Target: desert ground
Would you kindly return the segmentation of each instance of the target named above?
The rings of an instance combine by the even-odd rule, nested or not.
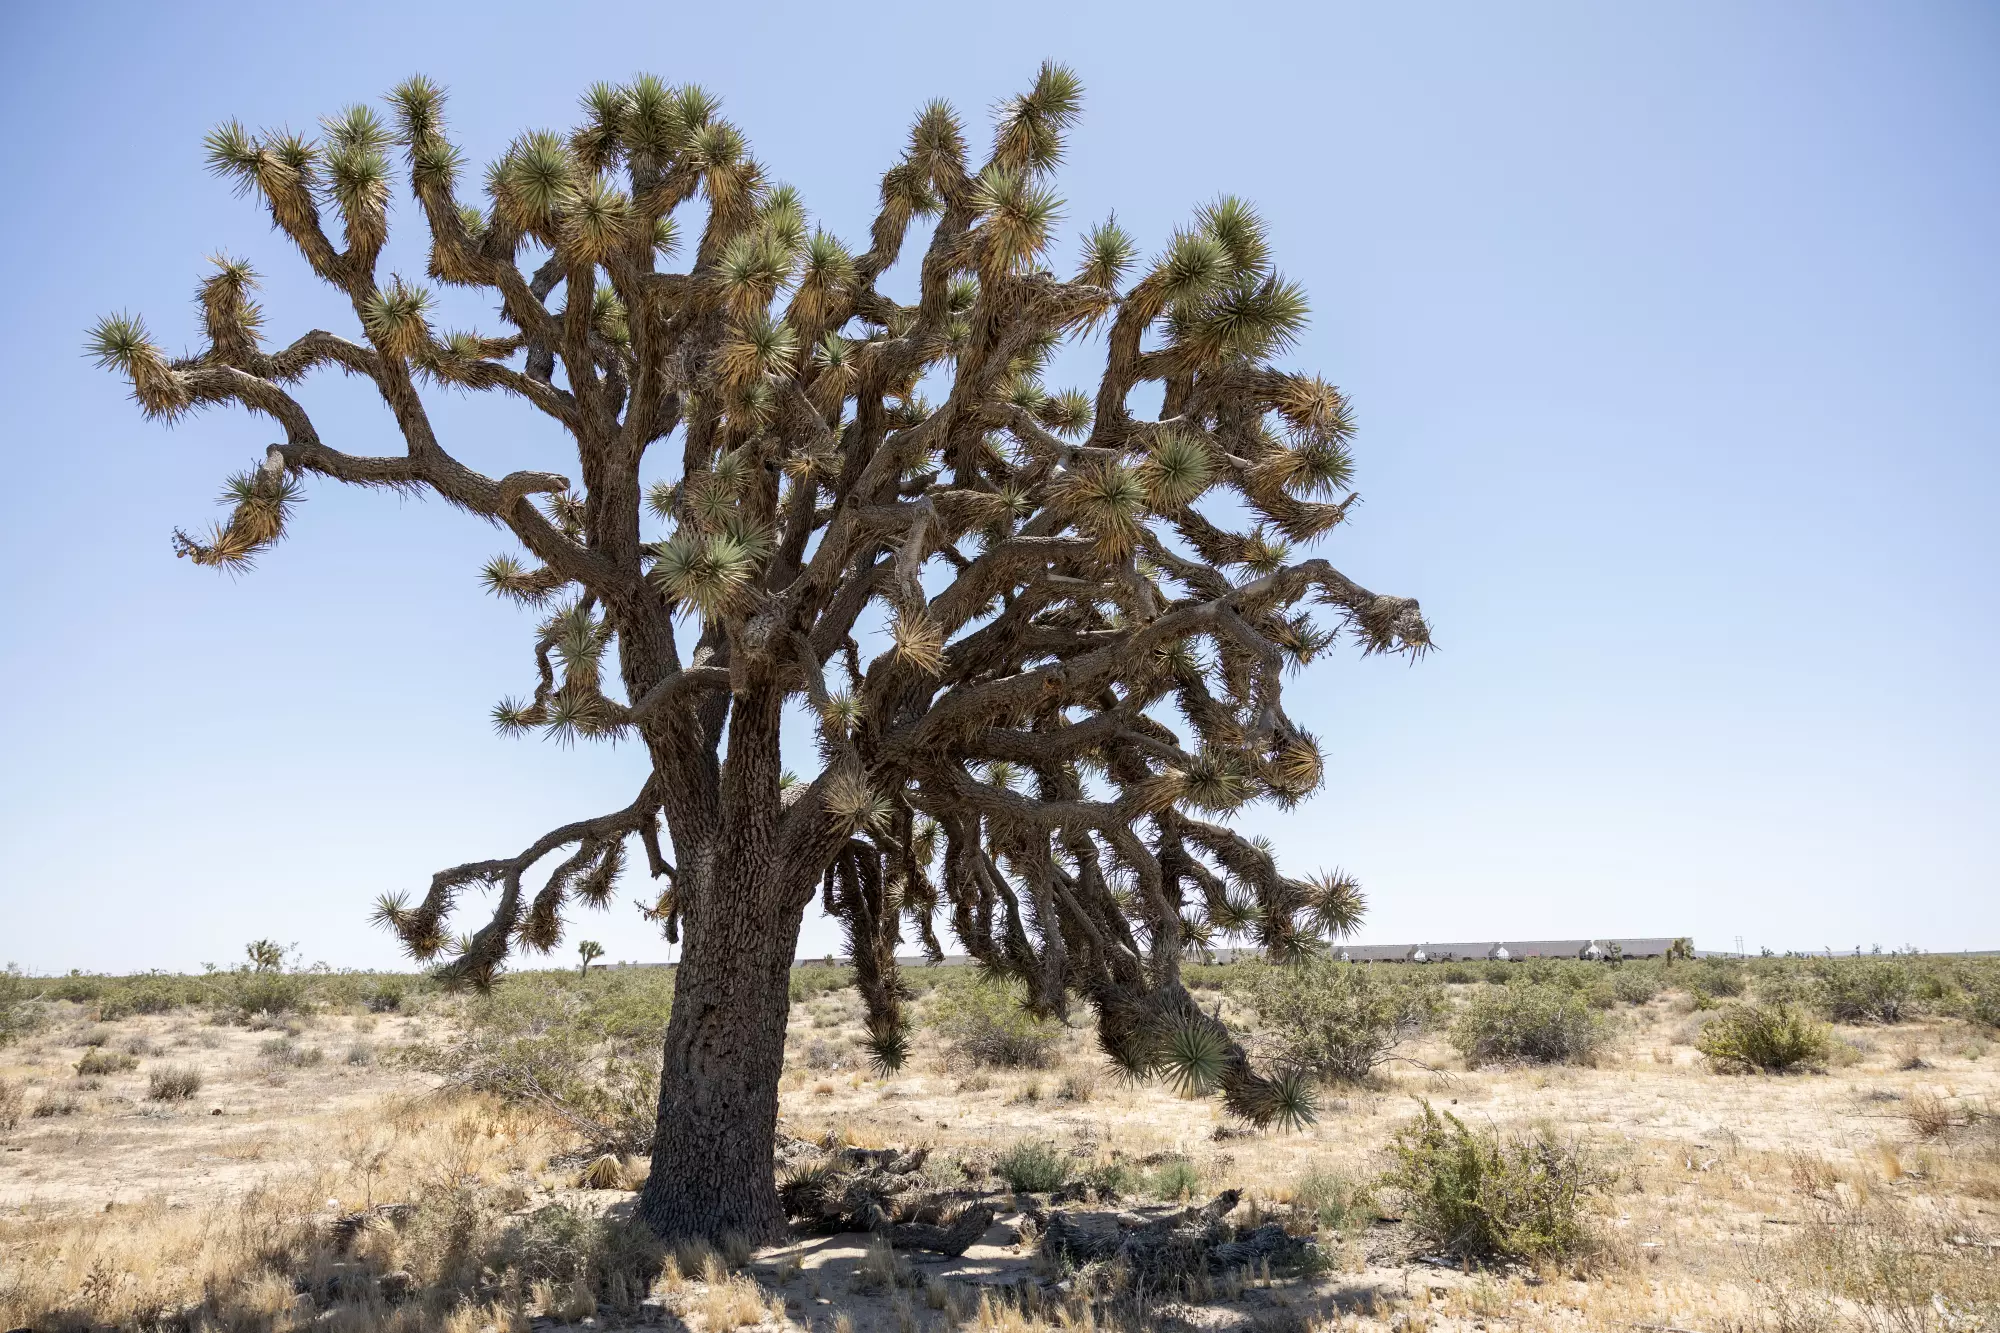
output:
[[[480,998],[413,993],[379,1014],[363,1003],[302,1001],[281,1014],[182,1004],[154,1013],[44,994],[0,1065],[0,1328],[358,1328],[987,1329],[1058,1328],[1558,1330],[1995,1329],[2000,1322],[2000,1059],[1993,1030],[1940,1004],[1896,1022],[1836,1023],[1822,1068],[1780,1074],[1723,1072],[1694,1046],[1704,1022],[1741,1000],[1711,998],[1685,975],[1604,1012],[1605,1042],[1584,1063],[1468,1062],[1442,1020],[1408,1036],[1367,1078],[1320,1088],[1317,1123],[1292,1131],[1254,1129],[1226,1114],[1219,1100],[1113,1075],[1079,1012],[1033,1068],[971,1062],[926,1016],[950,984],[921,996],[912,1058],[892,1075],[870,1065],[858,996],[834,976],[795,999],[781,1099],[781,1158],[830,1160],[845,1148],[929,1149],[917,1176],[943,1190],[982,1187],[995,1217],[961,1256],[889,1248],[866,1233],[802,1234],[785,1247],[651,1254],[629,1219],[644,1157],[599,1153],[561,1110],[466,1084],[435,1057],[482,1023]],[[1414,1231],[1407,1199],[1387,1183],[1397,1134],[1426,1103],[1500,1139],[1535,1133],[1588,1155],[1596,1185],[1581,1202],[1588,1241],[1559,1255],[1452,1257]],[[1313,1241],[1315,1259],[1297,1271],[1253,1265],[1149,1292],[1077,1275],[1052,1259],[1044,1235],[1060,1210],[1124,1211],[1126,1227],[1202,1205],[1226,1187],[1241,1192],[1227,1220],[1241,1234],[1273,1219]],[[1013,1192],[995,1164],[1023,1143],[1048,1150],[1064,1174],[1117,1187]],[[1259,1020],[1227,983],[1195,992],[1248,1033]],[[1444,984],[1446,1003],[1463,1010],[1490,982]]]

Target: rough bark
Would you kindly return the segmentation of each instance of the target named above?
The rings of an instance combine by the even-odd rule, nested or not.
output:
[[[722,910],[694,912],[686,921],[687,948],[676,978],[674,1007],[664,1043],[657,1133],[649,1176],[638,1207],[647,1224],[665,1238],[741,1236],[759,1244],[782,1238],[786,1224],[775,1186],[774,1147],[779,1079],[789,1007],[789,979],[804,903],[781,892],[773,868],[766,863],[735,866],[699,897]]]

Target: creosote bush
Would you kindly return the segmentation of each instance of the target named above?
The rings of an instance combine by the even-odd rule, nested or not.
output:
[[[1052,1066],[1064,1030],[1060,1023],[1033,1014],[1023,1007],[1022,989],[1018,983],[977,978],[938,986],[928,999],[929,1023],[943,1042],[948,1063],[955,1067],[1046,1068]]]
[[[1530,982],[1477,992],[1457,1015],[1451,1027],[1451,1042],[1471,1066],[1518,1061],[1534,1063],[1586,1063],[1594,1057],[1607,1037],[1606,1022],[1581,992],[1569,988]]]
[[[1742,1004],[1725,1008],[1702,1027],[1695,1043],[1698,1050],[1721,1069],[1780,1072],[1796,1068],[1823,1068],[1830,1055],[1831,1033],[1827,1026],[1791,1005]]]
[[[1854,1023],[1873,1022],[1892,1024],[1916,1015],[1918,1008],[1915,998],[1915,979],[1912,968],[1898,959],[1847,960],[1814,960],[1812,973],[1821,1006],[1828,1017],[1838,1022]]]
[[[1452,1114],[1422,1103],[1419,1116],[1397,1132],[1391,1148],[1395,1162],[1383,1181],[1405,1200],[1405,1218],[1423,1239],[1441,1253],[1464,1259],[1515,1257],[1541,1261],[1568,1261],[1583,1257],[1592,1249],[1591,1200],[1608,1188],[1612,1177],[1597,1164],[1588,1146],[1542,1129],[1506,1137],[1491,1129],[1473,1130]]]
[[[1273,1062],[1327,1081],[1360,1081],[1388,1059],[1397,1044],[1427,1028],[1446,1007],[1441,987],[1426,973],[1387,979],[1376,970],[1347,963],[1309,962],[1290,966],[1256,968],[1244,993],[1244,1001],[1258,1012]]]

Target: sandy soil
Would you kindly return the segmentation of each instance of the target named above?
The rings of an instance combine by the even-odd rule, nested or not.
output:
[[[1908,1113],[1925,1098],[1961,1109],[2000,1105],[2000,1052],[1962,1024],[1934,1022],[1841,1031],[1859,1056],[1825,1074],[1781,1077],[1716,1075],[1689,1047],[1689,1017],[1666,998],[1622,1014],[1613,1053],[1596,1067],[1468,1070],[1436,1044],[1415,1045],[1372,1086],[1324,1099],[1320,1123],[1299,1134],[1253,1134],[1231,1123],[1216,1104],[1106,1075],[1085,1031],[1072,1032],[1060,1068],[1002,1073],[948,1069],[924,1046],[903,1075],[876,1079],[865,1066],[858,1000],[840,991],[795,1007],[780,1110],[787,1133],[978,1156],[1032,1136],[1087,1160],[1187,1158],[1200,1170],[1203,1192],[1239,1186],[1251,1207],[1281,1204],[1310,1170],[1368,1179],[1385,1166],[1385,1145],[1423,1097],[1471,1122],[1510,1128],[1542,1123],[1589,1140],[1616,1174],[1601,1220],[1607,1256],[1587,1277],[1509,1270],[1462,1272],[1424,1261],[1393,1219],[1332,1242],[1337,1271],[1323,1280],[1254,1284],[1203,1306],[1160,1304],[1144,1314],[1149,1328],[1600,1328],[1622,1323],[1696,1328],[1757,1327],[1757,1265],[1784,1245],[1821,1199],[1907,1200],[1948,1212],[1970,1245],[2000,1239],[2000,1154],[1979,1155],[1919,1132]],[[0,1077],[29,1084],[29,1114],[0,1137],[0,1256],[41,1228],[91,1215],[114,1228],[121,1210],[153,1218],[237,1199],[278,1179],[310,1176],[330,1212],[363,1207],[408,1184],[368,1167],[383,1125],[429,1117],[426,1083],[379,1056],[435,1019],[322,1017],[286,1034],[154,1016],[95,1026],[76,1017],[0,1054]],[[817,1238],[752,1255],[744,1270],[795,1326],[818,1328],[1034,1327],[980,1314],[981,1293],[1017,1295],[1045,1276],[1021,1212],[1010,1209],[962,1259],[902,1255],[902,1279],[871,1283],[866,1237]],[[517,1182],[522,1208],[550,1198],[588,1199],[595,1208],[629,1208],[625,1191],[578,1191],[558,1134],[488,1127],[480,1173]],[[165,1065],[197,1069],[203,1086],[187,1101],[149,1100],[150,1075]],[[74,1066],[90,1050],[136,1053],[136,1068],[79,1081]],[[65,1103],[66,1114],[34,1116],[41,1102]],[[454,1128],[433,1137],[469,1143],[473,1132]],[[665,1327],[704,1325],[662,1315]]]

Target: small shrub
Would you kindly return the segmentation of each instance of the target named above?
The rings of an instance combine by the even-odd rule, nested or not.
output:
[[[1192,1198],[1200,1192],[1203,1182],[1203,1172],[1190,1160],[1183,1157],[1172,1157],[1163,1162],[1147,1177],[1146,1186],[1149,1192],[1164,1200],[1175,1200]]]
[[[1659,989],[1657,980],[1651,973],[1631,967],[1621,967],[1616,970],[1611,983],[1612,992],[1616,999],[1626,1004],[1635,1006],[1647,1004],[1657,996]]]
[[[1097,1090],[1097,1079],[1095,1074],[1088,1070],[1070,1070],[1065,1073],[1058,1088],[1056,1095],[1059,1100],[1077,1103],[1087,1103],[1093,1099]]]
[[[1254,977],[1244,998],[1264,1022],[1278,1064],[1330,1081],[1359,1081],[1388,1059],[1395,1046],[1431,1023],[1445,1004],[1438,985],[1430,980],[1387,981],[1365,968],[1339,963],[1307,963],[1261,969]]]
[[[1963,1006],[1964,1016],[1971,1022],[1990,1028],[2000,1028],[2000,980],[1988,975],[1967,988]]]
[[[1061,1187],[1067,1179],[1068,1161],[1051,1142],[1022,1139],[1003,1151],[994,1164],[994,1170],[1016,1193],[1037,1193],[1053,1191]]]
[[[1444,984],[1453,985],[1473,984],[1480,978],[1468,963],[1454,962],[1444,965],[1439,972],[1440,979]]]
[[[368,1043],[357,1041],[350,1045],[344,1056],[346,1065],[357,1067],[366,1067],[375,1063],[375,1050]]]
[[[33,986],[13,964],[0,971],[0,1048],[39,1029],[44,1017]]]
[[[148,1099],[159,1101],[189,1100],[201,1089],[203,1081],[199,1071],[187,1066],[170,1066],[151,1071],[149,1079]]]
[[[110,1041],[113,1035],[110,1029],[102,1026],[96,1026],[84,1031],[78,1039],[76,1044],[90,1048],[105,1047]]]
[[[34,1118],[51,1118],[72,1116],[80,1111],[82,1105],[76,1097],[65,1094],[50,1094],[38,1101],[32,1113]]]
[[[1909,968],[1901,962],[1888,960],[1839,961],[1823,959],[1815,961],[1813,976],[1825,1014],[1835,1021],[1854,1023],[1866,1022],[1897,1023],[1916,1013],[1914,979]]]
[[[1703,1026],[1694,1044],[1711,1062],[1722,1068],[1779,1072],[1799,1067],[1822,1068],[1830,1057],[1830,1029],[1793,1007],[1746,1004],[1728,1008]]]
[[[828,964],[805,964],[793,967],[790,975],[789,996],[792,1003],[801,1003],[831,992],[845,989],[853,985],[853,972],[851,967]]]
[[[1083,1179],[1100,1200],[1113,1200],[1132,1193],[1139,1187],[1139,1176],[1133,1167],[1121,1158],[1091,1166],[1083,1175]]]
[[[1594,1244],[1589,1222],[1589,1198],[1607,1188],[1610,1180],[1581,1143],[1560,1139],[1547,1130],[1505,1139],[1493,1130],[1473,1131],[1455,1116],[1423,1102],[1419,1117],[1398,1131],[1391,1147],[1396,1163],[1383,1181],[1406,1197],[1405,1218],[1422,1238],[1441,1252],[1468,1260],[1508,1255],[1533,1260],[1571,1260],[1586,1254]]]
[[[301,1046],[289,1037],[269,1039],[261,1043],[259,1049],[260,1061],[271,1068],[302,1068],[316,1066],[324,1060],[324,1051],[317,1047]]]
[[[137,1068],[138,1061],[130,1054],[123,1052],[114,1052],[102,1047],[89,1049],[75,1067],[77,1074],[81,1076],[98,1076],[125,1072]]]
[[[1019,982],[976,981],[939,987],[930,999],[929,1023],[945,1042],[948,1063],[1005,1068],[1045,1068],[1054,1063],[1055,1050],[1064,1030],[1058,1022],[1029,1013],[1023,1006]]]
[[[553,1204],[536,1210],[503,1235],[499,1244],[496,1268],[519,1273],[526,1283],[542,1282],[566,1283],[588,1274],[594,1242],[595,1222],[591,1216],[563,1204]]]
[[[18,1126],[25,1106],[26,1098],[25,1088],[20,1084],[0,1078],[0,1131],[10,1131]]]
[[[1337,1171],[1316,1169],[1301,1178],[1293,1189],[1293,1206],[1310,1217],[1320,1228],[1334,1232],[1355,1232],[1366,1228],[1373,1215],[1373,1191],[1369,1186],[1354,1181]]]
[[[1454,1021],[1450,1039],[1471,1066],[1498,1062],[1581,1063],[1591,1060],[1607,1036],[1605,1022],[1580,993],[1567,988],[1529,983],[1477,994]]]
[[[406,986],[400,978],[387,978],[375,983],[366,990],[362,998],[365,1006],[371,1013],[389,1013],[401,1010],[407,996]]]
[[[1739,961],[1725,959],[1705,959],[1694,966],[1689,984],[1717,997],[1733,998],[1743,995],[1747,985],[1745,969]]]

